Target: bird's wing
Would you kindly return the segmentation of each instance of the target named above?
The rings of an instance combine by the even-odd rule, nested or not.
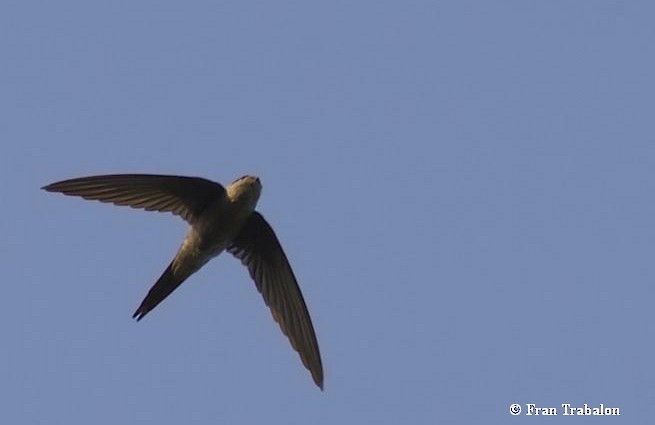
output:
[[[150,211],[170,212],[181,217],[192,224],[196,221],[201,212],[214,200],[224,195],[226,189],[221,185],[204,178],[139,174],[122,174],[120,175],[106,175],[86,177],[61,181],[42,187],[46,191],[63,193],[69,195],[80,196],[86,199],[112,203],[118,205],[125,205]]]
[[[293,348],[298,352],[305,367],[311,372],[314,381],[322,390],[323,386],[323,369],[318,344],[308,311],[296,279],[280,244],[271,227],[258,212],[253,212],[239,234],[228,248],[229,252],[239,259],[247,268],[265,302],[271,310],[274,318],[279,324],[284,334],[288,337]]]

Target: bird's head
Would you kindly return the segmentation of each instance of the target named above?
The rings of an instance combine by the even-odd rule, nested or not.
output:
[[[259,178],[254,176],[246,175],[234,181],[228,188],[228,193],[231,199],[237,202],[241,202],[249,205],[251,209],[254,209],[261,193],[262,186]]]

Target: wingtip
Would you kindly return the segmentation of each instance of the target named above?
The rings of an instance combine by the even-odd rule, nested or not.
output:
[[[315,383],[319,388],[322,391],[324,391],[324,386],[323,377],[316,377],[312,376],[313,379]]]
[[[136,321],[138,322],[144,317],[146,313],[142,312],[141,309],[139,309],[133,314],[132,318],[137,320]]]
[[[57,182],[55,183],[48,184],[46,185],[41,187],[40,189],[43,190],[50,192],[56,192],[63,193],[63,191],[61,187],[59,187]]]

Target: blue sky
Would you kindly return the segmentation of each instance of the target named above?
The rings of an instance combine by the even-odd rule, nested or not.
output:
[[[655,7],[649,2],[389,1],[63,2],[7,1],[0,6],[1,168],[3,296],[0,301],[2,422],[16,424],[218,423],[337,424],[533,423],[535,418],[508,414],[510,403],[556,407],[563,403],[618,406],[622,415],[612,423],[645,423],[653,418],[655,235],[655,138],[653,130]],[[178,217],[104,205],[40,191],[42,185],[66,178],[123,171],[201,176],[226,184],[245,173],[260,175],[264,187],[258,208],[275,228],[300,282],[316,328],[325,367],[325,392],[319,391],[271,317],[244,268],[230,255],[221,255],[194,276],[139,324],[129,317],[175,253],[187,228]],[[598,418],[577,418],[575,423],[590,423]]]

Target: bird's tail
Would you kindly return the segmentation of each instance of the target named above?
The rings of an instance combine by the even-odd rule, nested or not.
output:
[[[185,281],[188,275],[176,275],[173,267],[174,259],[150,290],[133,316],[138,321],[140,320],[159,304],[179,286]]]

